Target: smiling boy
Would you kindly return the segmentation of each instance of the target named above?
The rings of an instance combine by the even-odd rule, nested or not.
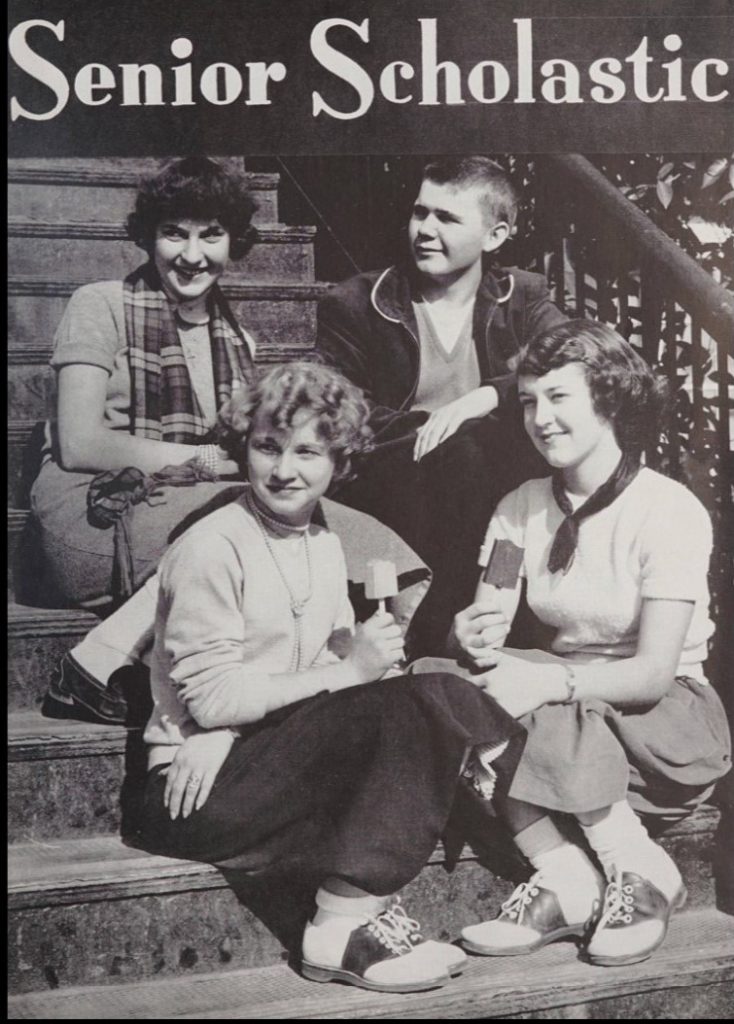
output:
[[[564,318],[551,301],[543,276],[497,266],[494,257],[513,230],[519,197],[504,170],[487,157],[441,158],[426,165],[408,227],[409,253],[403,264],[353,277],[334,288],[319,306],[318,348],[325,358],[363,389],[372,407],[371,423],[378,447],[360,466],[358,479],[342,489],[337,498],[380,518],[400,534],[432,568],[435,582],[416,620],[418,652],[439,653],[455,609],[471,594],[483,529],[499,498],[533,473],[533,456],[520,428],[515,392],[514,363],[521,346]]]

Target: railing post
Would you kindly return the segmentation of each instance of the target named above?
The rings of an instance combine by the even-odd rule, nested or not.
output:
[[[668,463],[668,472],[677,479],[680,477],[680,459],[681,441],[677,426],[679,397],[678,392],[676,310],[675,300],[668,296],[663,303],[664,313],[663,344],[662,363],[671,393],[671,405],[668,411],[666,427],[666,447]]]

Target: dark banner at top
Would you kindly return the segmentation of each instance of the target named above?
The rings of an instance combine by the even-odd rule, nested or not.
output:
[[[729,0],[508,0],[224,0],[11,0],[9,7],[9,141],[12,156],[155,155],[196,149],[221,153],[413,153],[475,149],[479,138],[493,151],[719,151],[731,146],[734,98],[734,11]]]

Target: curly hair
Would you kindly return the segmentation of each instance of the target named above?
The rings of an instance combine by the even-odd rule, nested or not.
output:
[[[516,220],[519,201],[518,192],[505,170],[492,159],[482,156],[473,156],[461,157],[447,156],[433,159],[423,167],[422,180],[455,188],[478,188],[481,192],[480,200],[488,223],[492,225],[503,220],[512,228]]]
[[[372,432],[367,424],[369,408],[362,392],[338,372],[318,363],[297,361],[280,365],[261,371],[254,380],[237,391],[219,412],[218,440],[245,473],[247,469],[247,442],[255,416],[262,412],[275,430],[290,430],[297,414],[304,409],[310,411],[317,419],[316,433],[327,445],[335,466],[334,483],[348,478],[351,472],[351,457],[371,448]]]
[[[152,177],[144,178],[139,185],[134,211],[127,218],[127,230],[129,238],[150,255],[155,239],[157,227],[164,221],[181,219],[218,220],[231,236],[230,250],[233,259],[241,259],[257,239],[257,231],[250,225],[257,205],[249,192],[246,178],[242,173],[203,156],[192,156],[171,161]]]
[[[574,319],[560,324],[546,331],[523,349],[519,357],[517,374],[540,377],[571,362],[583,365],[595,412],[612,423],[619,446],[625,452],[639,456],[648,443],[657,439],[668,398],[667,383],[658,377],[631,345],[609,326],[585,319]]]

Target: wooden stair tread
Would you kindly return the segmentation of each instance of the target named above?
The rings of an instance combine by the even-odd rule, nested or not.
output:
[[[589,965],[576,958],[567,943],[555,944],[533,954],[531,971],[525,958],[471,958],[464,975],[442,989],[407,995],[373,993],[343,985],[319,985],[306,981],[285,965],[112,986],[72,988],[9,998],[10,1019],[178,1019],[297,1019],[494,1018],[632,994],[710,984],[734,979],[734,963],[730,953],[734,940],[734,919],[712,909],[685,912],[673,919],[666,943],[650,960],[616,970]]]
[[[184,888],[226,887],[226,883],[216,868],[208,864],[154,855],[127,843],[119,835],[102,835],[75,839],[54,838],[10,844],[8,848],[8,898],[10,910],[24,907],[109,899],[149,892],[180,891]],[[439,843],[427,864],[444,863],[444,852]],[[467,845],[459,859],[476,860],[476,855]],[[116,728],[91,725],[92,729]]]
[[[51,903],[64,888],[73,888],[81,898],[86,888],[95,889],[100,882],[106,882],[111,886],[126,885],[135,880],[152,880],[161,877],[161,870],[167,877],[217,875],[217,869],[211,865],[155,855],[125,843],[121,836],[106,835],[75,839],[54,839],[9,845],[8,851],[8,890],[12,906],[24,900],[24,893],[45,893]],[[433,863],[443,858],[440,846],[427,863]]]
[[[76,839],[57,838],[12,844],[8,847],[8,895],[11,908],[104,899],[138,894],[143,891],[179,891],[183,887],[209,887],[226,884],[212,865],[153,855],[127,844],[118,835],[103,835]],[[123,728],[72,722],[60,722],[44,719],[37,740],[42,744],[56,743],[61,749],[65,743],[71,748],[86,743],[92,753],[123,749],[127,731]],[[668,839],[700,833],[712,834],[719,820],[719,811],[708,805],[665,834]],[[21,712],[14,716],[18,721],[11,736],[11,752],[14,743],[20,748],[29,744],[28,726],[32,726],[34,712]],[[441,863],[445,857],[440,843],[426,864]],[[476,860],[476,853],[466,845],[459,860]]]
[[[116,239],[129,240],[125,223],[97,220],[87,221],[67,220],[41,221],[28,218],[10,217],[7,222],[7,233],[10,238]],[[280,223],[257,223],[258,242],[274,243],[311,242],[318,229],[312,225],[293,226]]]
[[[316,300],[322,297],[332,286],[327,282],[247,282],[246,275],[242,275],[242,282],[235,282],[232,277],[225,278],[222,289],[226,296],[238,300],[273,300],[290,299],[306,301]],[[76,280],[57,277],[52,278],[33,275],[15,275],[8,277],[7,287],[9,296],[19,295],[30,296],[49,295],[63,297],[70,296],[76,289],[89,282],[85,280]]]
[[[89,187],[100,186],[127,188],[137,188],[141,174],[155,172],[163,161],[153,158],[97,158],[93,159],[55,158],[51,161],[37,158],[10,158],[7,169],[9,183],[35,184],[44,185],[55,184],[76,185]],[[280,175],[276,173],[246,172],[245,176],[250,189],[256,191],[269,191],[278,188]]]
[[[111,899],[151,892],[171,892],[226,884],[215,868],[210,865],[153,855],[125,844],[119,836],[95,836],[82,839],[51,839],[10,845],[8,852],[8,890],[9,910],[32,906],[64,904]]]
[[[129,733],[140,731],[119,726],[91,723],[69,719],[55,719],[46,717],[36,710],[23,710],[10,713],[8,717],[8,759],[11,763],[20,761],[53,759],[58,757],[85,756],[124,752]]]
[[[8,630],[11,635],[21,635],[28,631],[43,631],[54,628],[61,630],[75,629],[90,629],[100,621],[93,613],[78,609],[53,609],[34,607],[9,601],[7,610],[8,620]],[[9,516],[14,524],[22,525],[28,517],[28,510],[12,509]]]

